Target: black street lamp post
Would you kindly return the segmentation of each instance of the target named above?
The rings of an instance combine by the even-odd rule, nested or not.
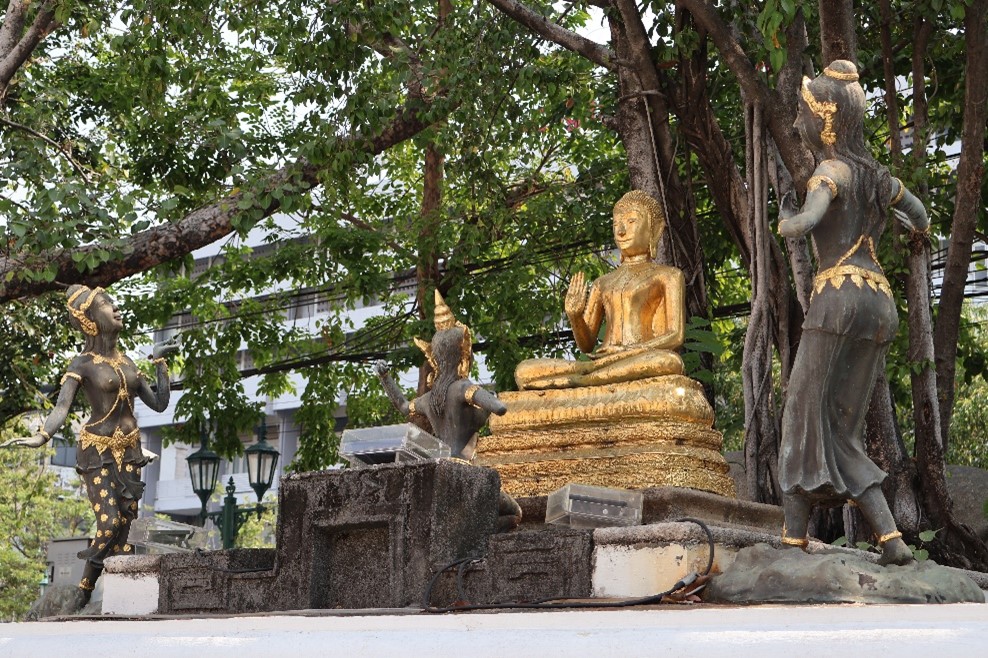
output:
[[[204,520],[207,502],[215,489],[218,478],[221,458],[208,448],[208,431],[204,425],[200,430],[200,438],[201,444],[199,450],[189,455],[187,459],[193,490],[201,500],[202,510],[201,516]]]
[[[207,448],[208,435],[205,429],[201,434],[202,445],[199,450],[187,457],[193,489],[202,502],[200,517],[203,523],[210,517],[219,526],[224,550],[232,548],[238,532],[251,514],[256,514],[259,519],[265,507],[261,502],[266,491],[270,488],[275,474],[280,453],[266,442],[266,426],[263,419],[257,429],[258,442],[246,450],[249,483],[258,498],[258,504],[253,506],[239,506],[235,495],[236,489],[233,477],[229,477],[222,509],[215,512],[207,512],[206,505],[215,488],[218,478],[220,457]]]

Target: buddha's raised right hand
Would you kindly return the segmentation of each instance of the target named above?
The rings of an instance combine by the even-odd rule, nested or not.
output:
[[[589,291],[583,272],[577,272],[571,280],[565,300],[564,305],[565,312],[572,322],[574,317],[581,317],[586,308]]]

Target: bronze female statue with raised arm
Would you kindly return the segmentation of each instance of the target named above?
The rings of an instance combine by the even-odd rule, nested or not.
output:
[[[377,363],[374,368],[391,402],[400,413],[418,424],[424,420],[428,430],[449,446],[452,457],[469,461],[473,459],[476,447],[478,432],[487,421],[491,413],[503,415],[507,409],[496,395],[471,381],[469,377],[473,356],[470,330],[467,326],[456,320],[437,289],[435,293],[434,324],[437,331],[430,343],[416,338],[415,343],[424,353],[431,367],[427,392],[411,401],[406,399],[384,363]]]
[[[134,399],[139,396],[151,409],[161,412],[168,406],[169,384],[167,365],[164,357],[177,351],[178,347],[170,343],[155,345],[153,356],[156,370],[156,386],[152,387],[137,369],[133,361],[118,349],[118,338],[123,326],[120,313],[109,296],[102,289],[73,285],[66,292],[71,325],[85,333],[85,350],[73,359],[61,382],[61,388],[56,404],[41,428],[32,437],[9,440],[0,447],[20,446],[41,447],[63,426],[77,392],[81,387],[91,408],[91,415],[80,431],[76,469],[84,481],[96,518],[96,535],[89,548],[79,553],[79,558],[86,560],[84,575],[79,585],[83,602],[87,602],[107,556],[131,552],[131,547],[127,542],[130,524],[138,516],[138,503],[145,486],[141,479],[141,468],[150,461],[141,448],[139,431],[134,413]]]
[[[926,231],[929,222],[922,204],[869,153],[863,138],[864,95],[854,63],[837,59],[812,81],[804,78],[796,126],[818,162],[803,207],[796,212],[790,197],[783,201],[778,230],[786,238],[811,234],[816,249],[819,268],[789,385],[787,402],[783,415],[779,478],[784,497],[785,523],[782,540],[785,545],[805,547],[809,513],[813,505],[855,501],[870,524],[882,549],[881,564],[904,564],[912,559],[911,551],[902,540],[880,486],[886,475],[866,454],[863,437],[866,414],[877,374],[884,368],[886,353],[899,325],[890,287],[876,256],[876,247],[885,228],[889,208],[911,230]]]

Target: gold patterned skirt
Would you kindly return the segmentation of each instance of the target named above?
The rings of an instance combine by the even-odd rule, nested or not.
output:
[[[139,502],[145,486],[141,479],[141,469],[148,461],[140,449],[138,429],[124,436],[119,431],[110,437],[101,437],[84,429],[80,436],[80,446],[76,469],[86,486],[87,492],[96,520],[96,532],[90,548],[79,553],[79,557],[100,567],[105,558],[111,555],[129,553],[132,549],[127,540],[131,522],[138,516]]]

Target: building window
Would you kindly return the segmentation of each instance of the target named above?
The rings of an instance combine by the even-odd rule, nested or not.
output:
[[[65,438],[56,436],[52,440],[52,444],[55,452],[51,459],[51,464],[55,466],[74,467],[77,460],[77,448],[75,444],[68,441]]]

